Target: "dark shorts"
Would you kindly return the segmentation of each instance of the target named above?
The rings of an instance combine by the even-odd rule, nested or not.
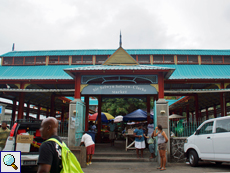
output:
[[[165,143],[162,143],[158,144],[158,149],[161,150],[166,150],[167,146],[167,144]]]
[[[95,148],[95,144],[94,144],[92,145],[91,145],[87,147],[86,146],[87,155],[92,154],[94,154]]]

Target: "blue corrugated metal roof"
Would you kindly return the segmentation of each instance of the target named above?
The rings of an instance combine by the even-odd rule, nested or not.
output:
[[[54,50],[34,51],[12,51],[2,55],[0,57],[15,57],[34,56],[58,56],[68,55],[66,56],[75,55],[111,55],[117,50],[113,49],[107,49],[109,50],[103,49],[94,49],[90,50]],[[230,56],[230,50],[208,50],[178,49],[124,49],[126,50],[128,54],[133,55],[181,55],[226,55]]]
[[[62,65],[55,65],[51,66],[52,65],[48,66],[0,66],[0,80],[7,79],[14,79],[12,80],[21,79],[36,79],[40,80],[57,79],[71,79],[73,78],[66,73],[65,73],[63,69],[73,67],[73,64],[72,66],[66,65],[60,66]]]
[[[162,66],[176,69],[173,73],[169,78],[170,79],[229,79],[230,77],[230,65],[169,65],[163,64],[165,65],[153,65],[156,66],[162,67]]]
[[[47,66],[0,66],[0,80],[9,79],[38,79],[42,80],[47,79],[72,79],[72,77],[67,74],[64,70],[65,69],[80,67],[88,66],[90,65],[70,65],[72,66],[66,65],[51,65]],[[174,68],[176,69],[170,77],[169,79],[230,79],[230,65],[169,65],[165,64],[161,65],[159,64],[157,65],[153,65],[151,66],[170,68]],[[96,68],[96,66],[91,66],[92,68]]]

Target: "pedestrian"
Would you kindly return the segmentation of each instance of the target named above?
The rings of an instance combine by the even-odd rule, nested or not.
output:
[[[167,144],[166,144],[168,141],[168,137],[167,137],[165,132],[162,130],[162,126],[161,125],[157,125],[159,126],[155,128],[154,132],[154,136],[157,136],[158,138],[158,142],[157,140],[158,146],[158,148],[161,160],[160,163],[160,167],[156,168],[159,169],[162,171],[167,169],[165,167],[166,163],[166,152]],[[156,131],[156,130],[158,130],[157,134]]]
[[[91,130],[94,132],[96,132],[96,126],[93,122],[92,125]]]
[[[92,163],[92,155],[94,154],[95,150],[95,144],[91,136],[85,132],[84,131],[81,141],[80,146],[84,144],[86,148],[87,158],[87,165],[93,164]]]
[[[6,141],[9,135],[10,131],[7,127],[7,122],[6,121],[2,121],[2,124],[0,130],[0,150],[1,152],[4,148],[6,143]]]
[[[155,154],[155,150],[153,149],[155,149],[155,145],[154,140],[156,139],[153,139],[153,134],[154,128],[153,119],[150,119],[150,121],[148,125],[147,126],[147,135],[148,137],[147,142],[149,150],[151,154],[150,159],[154,158]]]
[[[136,150],[137,158],[140,158],[139,155],[139,149],[141,152],[141,157],[142,159],[143,157],[143,150],[144,150],[146,146],[145,145],[145,137],[146,137],[142,128],[143,128],[141,122],[139,125],[138,123],[138,128],[135,129],[133,133],[133,134],[135,138],[135,146]]]
[[[113,120],[108,124],[109,136],[109,137],[111,144],[111,146],[114,146],[115,136],[116,125]]]
[[[153,137],[154,133],[151,133],[153,134],[149,137],[148,138],[148,147],[151,154],[150,159],[154,158],[155,156],[155,138]]]
[[[52,141],[46,141],[40,146],[39,151],[38,165],[38,169],[37,173],[44,173],[48,172],[53,173],[59,173],[62,169],[61,149],[61,148],[56,142]],[[42,121],[40,130],[41,134],[41,137],[44,139],[54,138],[58,140],[61,144],[62,142],[62,141],[58,136],[57,132],[58,128],[58,120],[53,117],[48,117]]]

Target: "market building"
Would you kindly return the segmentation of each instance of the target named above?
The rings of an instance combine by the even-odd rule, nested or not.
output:
[[[37,114],[37,119],[42,115],[55,117],[58,110],[61,115],[61,120],[64,121],[66,112],[69,112],[69,132],[75,133],[76,139],[70,140],[69,143],[75,144],[83,131],[88,129],[89,100],[93,97],[98,99],[98,113],[100,116],[101,108],[101,99],[108,96],[119,97],[144,97],[147,101],[147,106],[148,120],[150,116],[150,99],[152,98],[157,101],[155,114],[159,122],[163,123],[166,129],[168,129],[167,117],[173,113],[181,114],[186,111],[187,120],[192,121],[203,119],[209,119],[209,117],[226,116],[230,109],[229,103],[230,99],[230,50],[216,50],[150,49],[123,49],[120,42],[120,47],[115,50],[105,50],[101,49],[91,50],[63,50],[41,51],[11,51],[0,56],[2,60],[0,71],[0,97],[11,100],[14,103],[5,107],[12,110],[12,121],[15,120],[16,111],[18,111],[17,119],[28,119],[31,112]],[[185,96],[173,104],[169,107],[167,101],[164,100],[165,96]],[[71,116],[75,117],[80,123],[75,127],[71,126]],[[101,117],[98,115],[98,136],[100,136]],[[37,109],[30,108],[30,105],[35,105]],[[68,97],[74,97],[73,101],[69,100]],[[81,101],[81,97],[84,97],[84,102]]]

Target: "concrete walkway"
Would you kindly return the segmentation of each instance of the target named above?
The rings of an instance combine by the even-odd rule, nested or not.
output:
[[[215,172],[215,173],[220,172],[230,172],[230,164],[224,164],[220,166],[215,165],[217,164],[207,163],[203,163],[201,164],[197,167],[190,167],[192,166],[185,164],[187,163],[168,163],[167,170],[163,171],[156,169],[157,167],[157,163],[155,162],[133,162],[135,163],[129,162],[95,162],[85,168],[82,170],[86,173],[143,173],[154,172],[183,173],[194,173],[194,172],[198,173],[202,173]]]
[[[104,143],[96,144],[95,153],[92,165],[90,165],[82,169],[86,173],[140,173],[157,172],[180,173],[190,173],[199,172],[203,173],[214,172],[230,172],[230,164],[225,164],[218,166],[212,163],[202,163],[197,167],[192,167],[185,163],[168,163],[165,171],[161,171],[155,168],[159,166],[155,159],[149,160],[150,153],[147,148],[144,151],[144,159],[142,160],[136,158],[136,154],[135,150],[131,150],[125,151],[125,141],[115,141],[115,146],[111,147],[109,143]]]
[[[137,158],[136,152],[135,148],[133,151],[133,149],[131,150],[125,151],[125,141],[115,141],[115,145],[113,146],[112,147],[110,143],[96,143],[95,149],[95,153],[93,156],[92,161],[95,162],[149,162],[156,161],[156,159],[149,159],[150,155],[150,153],[148,149],[146,148],[143,153],[143,157],[145,158]]]

